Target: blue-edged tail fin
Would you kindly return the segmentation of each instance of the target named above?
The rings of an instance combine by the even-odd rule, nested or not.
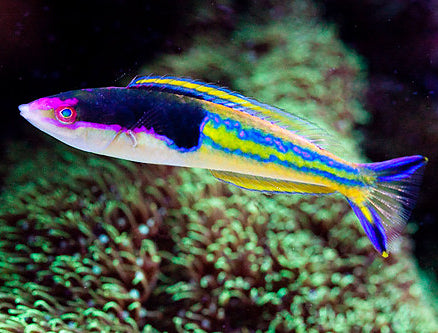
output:
[[[390,243],[400,232],[409,218],[416,201],[424,167],[427,162],[427,158],[419,155],[404,157],[378,163],[360,164],[366,173],[370,173],[373,180],[365,190],[363,196],[354,199],[348,198],[349,202],[360,221],[366,233],[376,250],[384,257],[388,257]]]

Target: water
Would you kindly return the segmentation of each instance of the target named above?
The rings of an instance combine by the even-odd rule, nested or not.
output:
[[[0,329],[22,331],[28,326],[42,332],[49,330],[134,332],[139,331],[255,332],[318,331],[437,331],[437,211],[433,201],[438,187],[433,175],[436,146],[436,77],[434,41],[438,28],[432,9],[435,4],[391,1],[381,5],[370,2],[346,6],[340,0],[315,3],[310,1],[217,2],[147,2],[127,4],[119,1],[93,2],[83,6],[63,3],[3,1],[0,22],[2,49],[0,53],[5,121],[1,122],[2,141],[0,231],[0,296]],[[135,164],[78,152],[42,134],[19,116],[18,105],[45,96],[77,88],[126,85],[135,74],[180,75],[222,85],[308,118],[335,133],[346,154],[356,160],[378,161],[411,154],[422,154],[430,158],[415,212],[397,246],[398,252],[383,260],[374,252],[344,198],[267,195],[243,191],[218,182],[206,171]]]

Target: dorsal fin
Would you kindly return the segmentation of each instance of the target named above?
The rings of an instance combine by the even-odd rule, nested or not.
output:
[[[229,107],[252,115],[270,122],[293,132],[322,147],[327,149],[328,142],[333,141],[328,133],[316,125],[297,116],[288,113],[278,108],[259,102],[254,99],[246,97],[238,93],[210,84],[200,82],[185,78],[181,78],[166,76],[162,77],[154,76],[141,76],[133,79],[126,88],[142,88],[152,90],[169,92],[190,97],[215,103]]]

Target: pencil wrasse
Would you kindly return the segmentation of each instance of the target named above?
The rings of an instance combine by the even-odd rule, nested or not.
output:
[[[384,257],[388,256],[391,241],[399,233],[406,222],[415,203],[423,167],[428,159],[419,155],[404,157],[378,163],[360,164],[346,161],[332,153],[320,142],[324,135],[323,131],[307,121],[276,108],[219,87],[182,78],[164,77],[137,77],[127,86],[77,90],[39,99],[19,106],[22,116],[39,129],[69,145],[90,152],[139,162],[211,169],[213,175],[220,180],[245,189],[272,193],[327,194],[338,192],[346,197],[375,249]]]

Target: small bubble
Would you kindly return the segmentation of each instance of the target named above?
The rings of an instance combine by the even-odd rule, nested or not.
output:
[[[149,227],[146,225],[143,224],[139,226],[139,232],[144,235],[147,235],[149,232]]]
[[[146,309],[142,307],[139,312],[140,319],[141,318],[142,318],[146,317],[147,313],[147,310]]]
[[[151,218],[148,219],[146,224],[150,227],[152,227],[155,223],[155,221]]]
[[[206,319],[204,319],[203,321],[202,319],[201,326],[205,329],[210,329],[210,321]]]
[[[129,293],[131,297],[136,299],[140,297],[140,294],[138,290],[136,289],[131,289]]]
[[[109,237],[107,235],[103,234],[99,236],[99,239],[101,243],[105,244],[109,242]]]
[[[135,280],[143,280],[144,278],[144,274],[141,272],[136,272],[135,276]]]
[[[103,272],[102,271],[100,267],[98,266],[93,266],[92,270],[94,274],[99,275]]]
[[[124,218],[119,218],[117,221],[118,225],[122,227],[126,225],[126,219]]]

